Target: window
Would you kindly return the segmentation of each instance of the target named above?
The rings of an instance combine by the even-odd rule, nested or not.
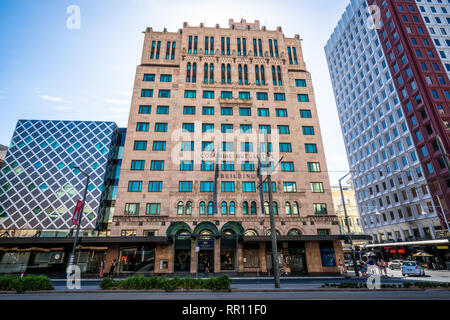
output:
[[[192,192],[193,181],[180,181],[179,184],[179,192]]]
[[[223,181],[222,183],[221,181],[221,191],[224,192],[234,192],[235,190],[235,186],[234,182],[227,182]]]
[[[214,171],[214,162],[212,161],[202,161],[201,166],[201,171]]]
[[[159,203],[148,203],[146,207],[146,214],[149,215],[159,215],[160,213],[161,204]]]
[[[147,141],[135,141],[134,144],[134,148],[132,149],[137,150],[146,150],[147,148]]]
[[[128,188],[128,192],[141,192],[142,190],[142,181],[129,181]]]
[[[183,113],[183,114],[188,115],[195,115],[195,106],[184,106]]]
[[[157,109],[157,114],[169,114],[169,107],[167,106],[158,106]]]
[[[153,144],[153,151],[164,151],[166,148],[166,142],[164,141],[154,141]]]
[[[242,182],[242,191],[245,192],[256,192],[255,182]]]
[[[256,94],[257,100],[268,100],[268,94],[264,92],[257,92]]]
[[[214,115],[214,107],[203,107],[202,110],[202,114],[205,115]]]
[[[142,89],[141,92],[141,97],[152,97],[153,95],[153,90],[151,89]]]
[[[153,131],[158,132],[167,132],[167,125],[168,127],[167,123],[155,123],[155,130]]]
[[[312,118],[311,110],[300,110],[300,117],[303,118]]]
[[[267,108],[258,108],[258,116],[267,117],[271,116],[270,115],[269,109]]]
[[[180,171],[193,171],[193,160],[182,160],[180,163]]]
[[[136,235],[136,230],[121,230],[121,236],[124,237],[135,237]]]
[[[222,142],[222,151],[233,151],[234,149],[234,143],[232,142]]]
[[[306,87],[306,80],[302,79],[296,79],[295,82],[296,86],[299,87]]]
[[[280,150],[280,152],[292,152],[292,148],[290,143],[281,143],[279,144]]]
[[[185,90],[184,98],[196,98],[196,91],[194,90]]]
[[[269,125],[259,125],[259,132],[261,133],[263,133],[268,132],[266,133],[271,134],[271,126]]]
[[[323,183],[321,182],[312,182],[310,183],[311,189],[311,191],[314,193],[322,193],[324,192]]]
[[[268,182],[263,182],[263,192],[267,193],[268,191],[269,193],[269,187]],[[272,192],[274,192],[275,194],[276,190],[276,182],[272,182]]]
[[[200,192],[213,192],[214,183],[211,181],[201,181],[200,184]]]
[[[145,161],[143,160],[132,160],[131,165],[131,170],[135,170],[138,171],[144,170],[145,166]]]
[[[181,151],[194,151],[194,141],[182,141],[181,144]]]
[[[287,117],[287,109],[276,109],[276,116],[279,117]]]
[[[240,108],[239,111],[240,116],[251,116],[251,108]]]
[[[162,160],[152,160],[150,170],[153,171],[163,171],[164,169],[164,161]]]
[[[234,162],[227,161],[223,161],[222,163],[221,170],[224,171],[234,171]]]
[[[284,93],[274,93],[274,100],[277,101],[286,101],[286,98]]]
[[[241,170],[244,171],[255,171],[254,163],[252,162],[250,162],[246,161],[241,164]]]
[[[144,74],[144,76],[143,81],[147,81],[151,82],[155,81],[155,74]]]
[[[301,102],[309,102],[309,98],[308,94],[298,94],[298,101]]]
[[[202,132],[214,132],[214,124],[202,124]]]
[[[214,99],[214,91],[203,91],[203,98],[206,99]]]
[[[170,98],[170,90],[161,90],[163,89],[159,90],[158,97],[161,98]]]
[[[151,114],[151,106],[149,105],[141,105],[140,104],[138,113],[141,114]]]
[[[162,192],[162,188],[163,182],[161,181],[149,181],[149,186],[148,191],[151,192]]]
[[[160,76],[160,82],[172,82],[172,75],[162,74]]]
[[[232,133],[233,131],[233,124],[221,124],[221,132],[224,133]]]
[[[137,215],[139,214],[139,210],[140,204],[138,203],[126,203],[125,205],[125,209],[124,214],[129,215]]]
[[[246,100],[247,100],[251,99],[250,92],[239,92],[239,99]]]
[[[314,132],[314,127],[310,126],[302,126],[302,131],[304,135],[312,135],[316,134]]]
[[[327,214],[327,205],[324,203],[314,203],[313,206],[314,210],[314,214]]]
[[[293,172],[294,170],[294,166],[293,162],[282,162],[281,165],[282,171],[285,172]]]
[[[315,144],[305,144],[305,152],[308,153],[315,153],[319,152],[317,150],[317,145]]]
[[[232,91],[222,91],[221,94],[221,99],[232,99]]]
[[[290,193],[297,192],[296,186],[296,182],[283,182],[283,188],[285,193]]]
[[[182,126],[182,131],[185,132],[194,132],[194,124],[192,123],[183,123]]]
[[[229,116],[233,115],[233,111],[232,107],[221,107],[221,115],[225,116]]]
[[[136,131],[139,132],[148,132],[149,130],[149,123],[138,122],[136,127]]]
[[[309,162],[307,163],[308,171],[309,172],[321,172],[320,167],[320,163],[318,162]]]
[[[277,126],[278,130],[278,133],[281,134],[288,134],[290,133],[289,126],[287,125],[279,125]]]
[[[240,125],[240,132],[243,133],[251,133],[252,131],[252,125]]]
[[[253,152],[253,143],[251,142],[242,142],[241,145],[241,151],[244,152]]]

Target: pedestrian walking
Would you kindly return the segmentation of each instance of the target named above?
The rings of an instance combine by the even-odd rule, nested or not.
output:
[[[380,267],[382,271],[385,275],[385,276],[389,276],[387,274],[387,268],[386,263],[382,258],[380,261]]]
[[[364,262],[365,261],[360,261],[360,270],[363,277],[366,277],[367,276],[366,271],[366,266]]]
[[[341,259],[339,259],[338,262],[338,268],[339,272],[341,275],[345,275],[345,271],[342,261],[341,263]]]
[[[99,274],[100,278],[103,278],[104,274],[105,265],[105,261],[103,258],[100,264],[100,272]]]
[[[109,276],[112,277],[114,276],[115,269],[116,265],[116,261],[114,258],[113,261],[112,260],[109,272]]]

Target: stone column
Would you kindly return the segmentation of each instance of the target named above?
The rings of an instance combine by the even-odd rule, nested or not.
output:
[[[399,229],[402,239],[400,240],[405,241],[406,241],[406,237],[403,229],[401,228]]]
[[[156,249],[155,264],[155,273],[173,273],[174,271],[174,244],[164,245],[166,244],[158,244]],[[168,269],[162,269],[160,268],[162,259],[163,260],[167,260],[168,262]]]
[[[305,246],[306,260],[308,273],[321,273],[323,270],[320,252],[319,242],[317,241],[305,241]]]
[[[221,255],[221,238],[218,238],[214,240],[214,273],[220,273],[221,271],[220,259]]]
[[[244,260],[243,251],[243,243],[238,242],[237,245],[236,253],[237,263],[237,269],[238,273],[244,273],[244,263],[243,258]]]
[[[266,256],[266,245],[268,245],[264,242],[260,242],[259,247],[259,256],[260,272],[263,273],[267,273],[267,269]]]
[[[430,230],[432,238],[432,239],[436,239],[436,235],[434,227],[432,223],[429,223],[429,226],[428,226]]]
[[[190,273],[192,274],[196,274],[197,270],[197,260],[198,254],[195,250],[197,242],[197,240],[195,239],[191,239],[191,254]]]

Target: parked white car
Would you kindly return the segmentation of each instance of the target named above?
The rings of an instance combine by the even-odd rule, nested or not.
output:
[[[403,276],[412,275],[421,276],[425,276],[425,269],[414,261],[404,261],[402,265],[402,274]]]
[[[396,269],[401,270],[402,268],[402,266],[403,260],[394,260],[390,262],[389,263],[388,265],[391,270],[395,270]]]

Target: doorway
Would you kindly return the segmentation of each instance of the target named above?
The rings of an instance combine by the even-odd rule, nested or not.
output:
[[[200,250],[198,254],[198,272],[203,273],[210,273],[214,272],[214,250]]]

